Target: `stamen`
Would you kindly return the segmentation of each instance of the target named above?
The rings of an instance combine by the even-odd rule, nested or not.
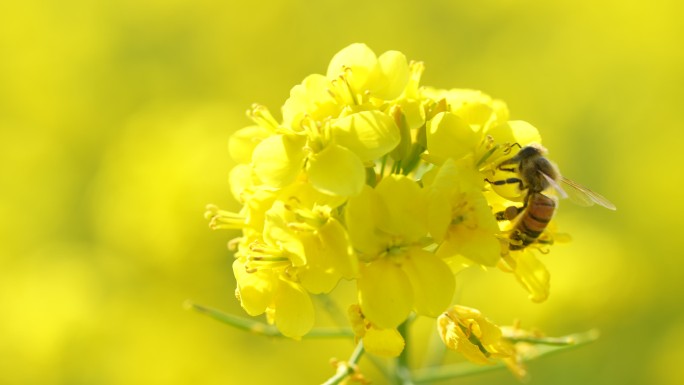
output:
[[[296,207],[300,204],[299,200],[295,197],[290,197],[290,203],[285,203],[284,208],[292,213],[295,217],[296,222],[291,222],[286,226],[295,231],[311,232],[317,230],[327,222],[331,215],[331,208],[327,206],[316,206],[312,209]]]
[[[236,237],[238,238],[234,238],[229,241],[228,240],[227,246],[228,250],[233,251],[233,252],[237,250],[240,243],[243,239],[243,237]]]
[[[282,251],[278,248],[274,246],[266,245],[268,244],[257,242],[259,241],[253,241],[249,246],[249,250],[253,253],[261,254],[262,256],[277,255],[281,255]],[[251,255],[254,256],[254,254]]]
[[[345,66],[343,69],[343,73],[331,81],[331,87],[328,91],[332,98],[342,105],[357,105],[361,104],[359,99],[353,89],[348,79],[353,75],[351,68]]]
[[[318,121],[314,120],[310,116],[306,115],[302,119],[300,123],[303,133],[308,139],[306,146],[309,151],[316,153],[322,151],[329,142],[328,137],[328,130],[327,126]]]
[[[312,232],[316,230],[317,229],[305,223],[288,223],[287,226],[290,230],[292,230],[296,232]]]
[[[212,230],[223,229],[243,229],[246,224],[247,218],[243,215],[219,209],[217,206],[209,204],[206,208],[207,210],[204,215],[209,221],[209,226]]]
[[[260,126],[269,130],[275,133],[280,127],[280,125],[271,114],[269,110],[265,106],[254,103],[251,107],[247,112],[247,116]]]
[[[287,258],[283,257],[268,257],[260,255],[256,255],[252,256],[247,257],[249,261],[259,263],[263,262],[264,263],[284,262],[288,262],[289,261]]]
[[[457,198],[458,204],[452,207],[451,217],[452,217],[451,225],[454,226],[459,225],[463,225],[469,229],[473,230],[477,228],[478,224],[476,220],[476,216],[472,213],[476,210],[466,199],[466,194],[462,193]]]
[[[277,247],[256,241],[253,241],[248,247],[248,251],[244,254],[246,258],[245,268],[248,273],[253,273],[261,269],[272,269],[276,268],[287,267],[291,265],[291,261],[285,255],[284,251]]]
[[[487,142],[484,146],[484,147],[489,149],[483,155],[477,163],[475,167],[476,167],[476,169],[480,170],[482,165],[499,149],[499,145],[491,146],[491,143]]]
[[[358,101],[355,93],[349,81],[349,78],[353,76],[353,72],[351,68],[349,67],[344,67],[344,72],[341,76],[346,87],[349,95],[353,102],[353,104],[357,105],[361,104],[359,100]]]

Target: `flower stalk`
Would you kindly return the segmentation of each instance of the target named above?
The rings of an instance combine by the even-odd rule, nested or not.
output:
[[[501,362],[490,365],[473,365],[472,363],[464,362],[463,363],[418,369],[413,372],[413,377],[415,384],[428,384],[449,379],[465,377],[489,372],[506,368],[506,364]],[[535,344],[535,349],[521,359],[525,362],[535,360],[539,358],[581,347],[596,341],[599,335],[598,331],[593,329],[585,332],[577,333],[555,338],[542,338],[530,343]]]
[[[193,303],[190,301],[186,301],[185,306],[187,308],[208,316],[220,322],[239,329],[258,335],[266,337],[287,338],[273,325],[234,315],[220,311],[216,309]],[[322,338],[326,339],[331,338],[350,338],[354,336],[353,331],[349,328],[325,328],[321,327],[312,329],[304,338],[311,339],[315,339]]]
[[[363,341],[359,341],[356,346],[351,356],[348,361],[341,362],[337,362],[337,370],[336,374],[329,379],[322,384],[324,385],[334,385],[339,384],[346,379],[351,376],[358,374],[358,362],[363,354],[364,350]]]

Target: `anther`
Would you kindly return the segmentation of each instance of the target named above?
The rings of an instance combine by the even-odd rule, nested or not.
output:
[[[277,131],[280,126],[270,112],[265,106],[254,103],[251,107],[247,112],[247,116],[251,119],[257,124],[262,127],[270,130],[274,132]]]

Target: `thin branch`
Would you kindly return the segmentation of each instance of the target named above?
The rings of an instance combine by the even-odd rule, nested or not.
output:
[[[263,336],[280,338],[285,336],[273,325],[225,313],[215,309],[192,303],[191,301],[186,301],[185,306],[207,316],[226,324],[251,333]],[[354,337],[353,331],[349,328],[314,328],[301,338],[307,339],[318,338],[347,338]]]
[[[413,385],[411,370],[409,364],[409,353],[410,355],[409,347],[411,344],[409,332],[409,326],[414,317],[410,317],[400,325],[397,329],[404,339],[405,343],[405,346],[396,361],[395,375],[398,383],[402,385]]]
[[[343,325],[347,323],[347,317],[343,311],[339,307],[337,303],[327,294],[321,294],[312,296],[313,299],[319,303],[330,316],[333,321],[338,327],[343,328]],[[371,355],[367,355],[366,359],[370,361],[376,369],[382,373],[387,378],[389,378],[389,369],[381,361],[378,357]],[[382,159],[386,160],[386,156]]]
[[[425,384],[437,381],[483,373],[504,368],[506,367],[501,361],[492,365],[478,365],[468,362],[464,362],[457,364],[420,369],[413,372],[413,379],[415,384]],[[554,339],[544,338],[536,339],[541,346],[537,347],[535,354],[531,354],[522,358],[525,362],[552,354],[577,348],[595,341],[598,337],[598,332],[595,330],[591,330],[583,333],[578,333]],[[561,339],[566,343],[560,344]]]
[[[360,340],[352,354],[350,358],[347,362],[342,362],[338,363],[338,368],[337,373],[330,378],[325,382],[321,385],[334,385],[338,384],[346,378],[352,374],[356,373],[357,369],[357,364],[361,357],[364,352],[363,342],[364,341]]]
[[[565,346],[570,345],[583,344],[595,341],[599,336],[598,330],[593,329],[583,333],[578,333],[560,337],[530,336],[514,336],[516,335],[508,336],[504,335],[504,338],[514,343],[522,342],[539,345]]]
[[[330,317],[335,324],[339,327],[347,323],[347,318],[346,313],[342,311],[334,300],[327,294],[322,294],[318,295],[312,295],[312,299],[318,303],[326,312]]]

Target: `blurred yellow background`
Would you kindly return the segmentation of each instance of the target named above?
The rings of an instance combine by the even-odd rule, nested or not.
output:
[[[461,303],[479,308],[500,325],[520,317],[524,326],[539,327],[556,336],[598,327],[603,337],[595,344],[530,363],[534,384],[682,384],[684,355],[684,254],[676,244],[680,236],[682,173],[682,113],[684,106],[684,3],[680,1],[430,1],[405,3],[390,1],[265,1],[237,2],[173,0],[131,1],[0,1],[0,384],[231,384],[320,383],[333,373],[328,357],[348,358],[353,346],[347,342],[269,340],[249,335],[182,308],[186,298],[236,314],[244,314],[233,296],[232,258],[224,246],[233,233],[210,231],[202,215],[206,202],[236,208],[228,189],[228,136],[249,123],[243,112],[255,101],[277,113],[292,87],[310,73],[324,73],[332,54],[352,42],[365,42],[378,53],[394,48],[427,65],[422,84],[445,88],[477,88],[508,102],[513,118],[527,120],[540,129],[551,157],[568,176],[606,195],[618,206],[618,212],[563,204],[557,218],[560,230],[572,234],[574,241],[542,258],[552,272],[551,297],[545,304],[531,304],[513,278],[498,272],[467,272],[458,280]],[[500,371],[452,382],[460,384],[516,384],[511,374]]]

